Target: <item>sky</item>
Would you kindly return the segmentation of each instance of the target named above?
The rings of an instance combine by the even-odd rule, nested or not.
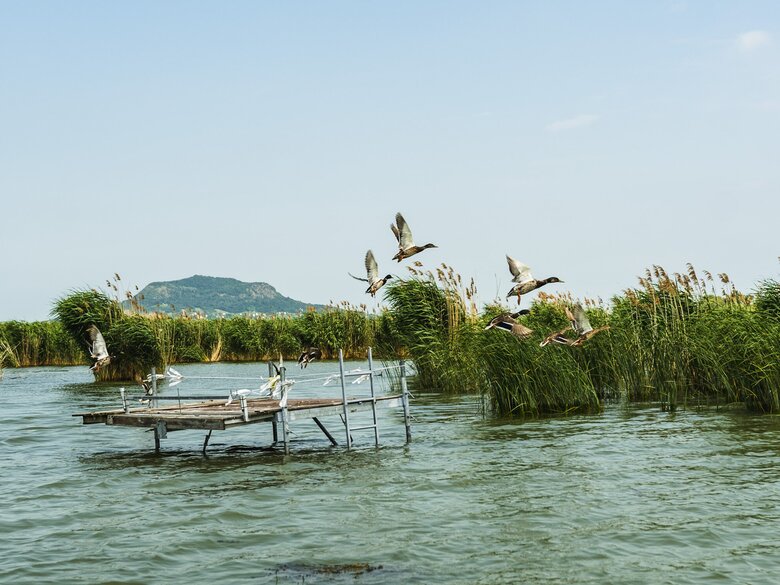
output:
[[[689,261],[700,269],[728,273],[740,289],[751,290],[760,279],[779,277],[780,155],[780,4],[774,1],[534,2],[511,1],[263,2],[35,2],[4,0],[0,12],[0,320],[47,320],[54,301],[72,290],[102,286],[117,272],[126,288],[199,274],[270,283],[283,295],[314,304],[345,301],[378,306],[347,273],[361,274],[366,249],[374,250],[381,274],[407,275],[406,265],[390,261],[397,248],[389,227],[397,210],[404,214],[417,242],[439,245],[415,257],[431,268],[445,262],[476,282],[482,304],[504,295],[511,285],[505,253],[530,265],[535,277],[559,276],[566,282],[543,290],[606,299],[630,286],[653,263],[681,272]]]

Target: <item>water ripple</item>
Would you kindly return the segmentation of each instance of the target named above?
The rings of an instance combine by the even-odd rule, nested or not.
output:
[[[382,449],[373,448],[370,434],[357,436],[355,451],[330,447],[313,423],[295,421],[293,456],[269,448],[270,431],[259,426],[213,434],[207,457],[200,454],[204,432],[171,432],[159,456],[153,453],[153,436],[144,430],[80,425],[71,412],[117,405],[118,385],[91,384],[82,367],[9,370],[0,386],[5,408],[0,414],[0,447],[4,452],[0,494],[0,583],[114,582],[119,583],[429,583],[708,583],[712,581],[774,584],[780,549],[771,536],[780,519],[780,419],[712,409],[666,413],[653,406],[608,405],[602,414],[525,421],[484,419],[477,398],[447,398],[421,393],[414,400],[414,443],[403,447],[403,422],[397,412],[383,412]],[[258,364],[181,366],[192,371],[242,376],[258,370]],[[324,372],[332,363],[312,364]],[[338,421],[325,423],[339,431]]]

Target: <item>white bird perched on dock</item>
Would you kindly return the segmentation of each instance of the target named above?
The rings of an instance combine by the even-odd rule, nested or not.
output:
[[[363,374],[359,376],[352,381],[352,384],[360,384],[366,380],[370,378],[370,374],[366,373],[368,374]]]
[[[174,386],[182,382],[185,377],[171,366],[168,366],[165,372],[165,376],[169,381],[169,386]]]
[[[232,403],[234,398],[238,398],[248,396],[253,391],[250,389],[239,389],[241,390],[230,391],[228,399],[224,406],[228,406]]]
[[[99,329],[93,323],[87,330],[89,334],[91,343],[88,344],[91,357],[96,360],[94,364],[90,369],[95,372],[110,363],[110,358],[104,338]]]
[[[365,292],[374,297],[376,293],[393,275],[388,274],[382,278],[379,277],[378,269],[378,265],[373,254],[372,250],[369,249],[366,254],[365,259],[365,265],[367,278],[358,277],[348,273],[352,277],[361,281],[367,282],[369,285]]]

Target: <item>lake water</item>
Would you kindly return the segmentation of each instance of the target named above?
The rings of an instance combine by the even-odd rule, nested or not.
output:
[[[72,412],[118,406],[118,385],[94,384],[86,367],[9,369],[0,383],[0,583],[467,583],[777,583],[780,579],[780,418],[712,410],[665,413],[654,407],[609,405],[602,414],[521,422],[485,419],[474,396],[454,399],[418,393],[412,401],[413,442],[406,447],[401,410],[380,411],[382,448],[375,450],[371,432],[355,433],[356,448],[332,447],[311,420],[295,421],[291,456],[269,449],[270,425],[255,425],[213,434],[207,457],[200,453],[203,431],[171,432],[156,456],[152,434],[141,429],[81,424]],[[255,376],[265,372],[263,364],[182,365],[180,371],[189,376]],[[180,391],[225,392],[246,383],[221,380],[186,380]],[[339,395],[337,387],[299,384],[291,395]],[[315,362],[306,373],[334,372],[337,364]],[[339,440],[343,434],[338,417],[323,420]]]

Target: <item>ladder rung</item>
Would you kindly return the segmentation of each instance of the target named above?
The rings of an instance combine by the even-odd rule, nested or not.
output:
[[[368,429],[377,428],[377,425],[367,425],[355,427],[350,427],[350,430],[353,431]]]

